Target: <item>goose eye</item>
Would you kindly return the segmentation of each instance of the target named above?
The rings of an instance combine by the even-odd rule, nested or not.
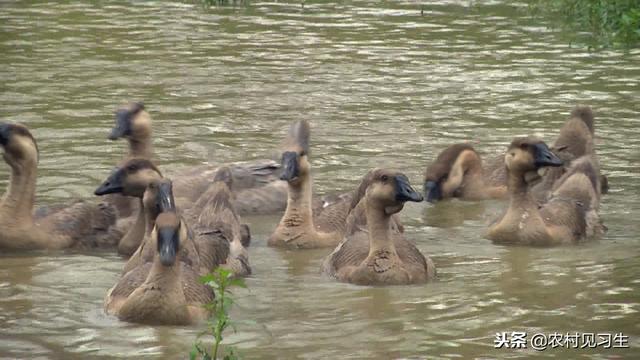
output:
[[[388,181],[388,176],[386,175],[382,175],[381,180],[384,182]]]
[[[529,146],[529,145],[525,143],[526,144],[521,144],[520,147],[522,150],[527,150]]]

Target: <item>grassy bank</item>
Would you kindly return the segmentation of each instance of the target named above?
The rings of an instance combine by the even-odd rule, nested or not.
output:
[[[556,25],[575,32],[575,41],[584,43],[593,48],[609,47],[623,47],[628,48],[640,46],[640,0],[535,0],[533,7],[534,11],[539,15],[551,17]]]

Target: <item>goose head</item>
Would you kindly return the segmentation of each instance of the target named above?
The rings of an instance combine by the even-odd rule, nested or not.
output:
[[[555,154],[551,150],[540,138],[531,137],[522,137],[514,139],[508,148],[505,157],[505,162],[507,169],[510,173],[521,174],[525,174],[529,172],[535,172],[544,166],[557,167],[563,165],[563,161]]]
[[[3,150],[3,159],[13,168],[18,168],[22,165],[27,164],[31,165],[37,162],[39,153],[36,141],[26,126],[20,124],[16,124],[0,122],[0,145]]]
[[[280,179],[288,182],[293,185],[298,184],[309,175],[310,169],[310,165],[308,161],[310,129],[309,123],[305,120],[294,122],[290,128],[285,147],[281,160],[282,168]]]
[[[176,212],[165,212],[158,215],[152,235],[157,241],[157,253],[162,265],[169,268],[175,264],[181,245],[181,239],[185,239],[187,235],[186,226],[183,225],[179,216]]]
[[[366,180],[362,185],[366,187],[365,194],[368,204],[375,207],[384,209],[385,213],[389,215],[399,212],[407,201],[418,202],[424,201],[422,195],[411,187],[409,180],[406,175],[400,172],[384,169],[375,169],[369,173]]]
[[[150,161],[146,159],[130,159],[121,166],[115,169],[107,179],[96,189],[95,194],[99,196],[116,193],[141,198],[143,197],[145,191],[151,182],[161,179],[162,175],[156,166]]]
[[[470,144],[455,144],[448,147],[441,152],[433,163],[427,167],[424,180],[423,188],[426,201],[433,203],[441,200],[446,197],[450,197],[458,188],[449,184],[449,176],[454,165],[463,154],[470,152],[477,156],[475,149]]]
[[[151,120],[149,115],[145,110],[145,105],[141,102],[134,102],[117,110],[115,114],[115,124],[109,136],[109,140],[115,140],[120,138],[124,138],[132,140],[137,140],[151,136]]]
[[[165,212],[176,212],[176,207],[172,189],[172,181],[165,178],[151,180],[143,194],[143,201],[145,209],[153,209],[155,214],[159,214]]]

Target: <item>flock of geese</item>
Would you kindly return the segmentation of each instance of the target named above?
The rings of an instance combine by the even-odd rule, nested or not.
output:
[[[333,250],[322,262],[322,272],[339,281],[362,285],[422,284],[436,276],[434,262],[405,237],[399,214],[406,202],[435,202],[454,197],[464,200],[509,199],[508,209],[488,229],[486,237],[498,244],[545,246],[576,243],[597,237],[605,228],[597,217],[600,198],[607,189],[606,177],[601,175],[594,145],[594,119],[590,107],[575,107],[551,148],[537,137],[516,137],[503,153],[484,162],[470,144],[455,144],[443,150],[427,168],[424,180],[424,196],[414,189],[404,173],[386,169],[373,169],[364,175],[358,187],[352,192],[322,197],[313,196],[310,157],[310,125],[304,120],[292,124],[285,142],[280,163],[268,160],[235,163],[219,167],[204,165],[186,169],[168,179],[153,162],[151,119],[142,103],[132,103],[116,111],[116,122],[109,138],[128,140],[128,153],[95,192],[103,202],[79,201],[70,204],[34,209],[39,151],[35,139],[27,128],[21,124],[0,123],[0,143],[5,161],[11,169],[9,185],[0,202],[0,250],[7,251],[77,248],[112,248],[128,258],[119,280],[106,296],[105,310],[125,321],[154,324],[190,324],[208,317],[204,305],[214,299],[212,290],[197,280],[217,267],[224,267],[237,277],[251,274],[248,251],[251,239],[250,228],[240,220],[243,215],[284,213],[268,240],[268,245],[293,249],[328,248]]]

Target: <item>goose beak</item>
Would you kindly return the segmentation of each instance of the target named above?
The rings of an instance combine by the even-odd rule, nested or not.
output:
[[[439,184],[437,182],[430,180],[429,180],[425,182],[424,187],[424,193],[426,196],[426,201],[432,203],[434,203],[442,199],[442,191]]]
[[[158,185],[157,201],[160,212],[176,211],[176,207],[174,197],[172,191],[172,185],[171,181],[165,181]]]
[[[6,123],[0,123],[0,145],[5,146],[8,144],[10,136],[10,125]]]
[[[95,195],[99,196],[116,193],[121,193],[123,190],[123,186],[124,172],[122,169],[118,169],[111,174],[94,192]]]
[[[415,202],[419,202],[423,201],[422,195],[415,191],[411,186],[408,179],[405,175],[396,175],[395,178],[395,182],[396,200],[402,202],[411,201]]]
[[[241,229],[240,227],[241,233],[241,244],[246,248],[250,247],[251,239],[251,234],[250,227],[246,224],[241,224]]]
[[[162,265],[167,266],[173,266],[176,260],[179,243],[179,239],[177,229],[173,227],[163,227],[157,230],[158,251]]]
[[[553,166],[555,167],[563,165],[563,161],[554,154],[545,143],[539,143],[534,146],[534,161],[536,167]]]
[[[296,179],[299,175],[298,155],[296,152],[292,152],[288,151],[283,153],[282,158],[282,163],[283,171],[280,177],[281,180],[287,181],[291,181]]]
[[[124,110],[120,110],[116,112],[116,123],[111,132],[109,136],[109,140],[115,140],[128,135],[131,133],[130,115],[128,111]]]

